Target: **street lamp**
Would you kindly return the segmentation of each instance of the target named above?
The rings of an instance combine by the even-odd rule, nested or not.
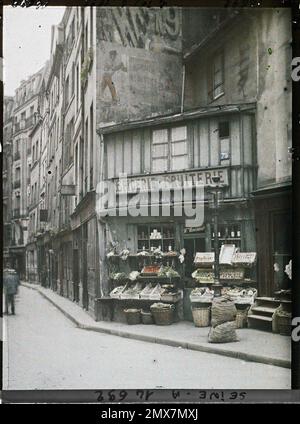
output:
[[[220,279],[219,252],[219,248],[218,225],[218,210],[220,206],[222,199],[222,191],[223,187],[220,183],[220,176],[215,176],[211,178],[215,185],[211,187],[211,191],[210,192],[212,196],[209,204],[213,212],[212,214],[213,218],[214,238],[214,282],[212,288],[214,291],[214,296],[217,297],[221,296],[222,284],[221,286]]]

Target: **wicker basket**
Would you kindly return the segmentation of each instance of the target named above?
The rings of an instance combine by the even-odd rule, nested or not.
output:
[[[200,308],[198,307],[193,307],[192,310],[192,312],[194,324],[197,327],[208,327],[210,324],[210,317],[211,307]]]
[[[128,325],[133,325],[140,324],[141,322],[141,311],[138,309],[125,309],[124,311]]]
[[[243,328],[247,327],[248,323],[248,319],[247,321],[248,315],[248,308],[246,309],[239,309],[237,310],[236,319],[236,328]]]
[[[169,325],[173,323],[174,319],[174,308],[162,309],[156,308],[152,308],[151,310],[154,321],[156,325]]]
[[[282,335],[290,336],[291,334],[291,320],[290,316],[279,315],[278,313],[277,318],[277,322],[279,333]]]
[[[153,319],[152,314],[151,312],[143,311],[142,309],[141,313],[141,317],[142,321],[143,324],[148,325],[153,324]]]

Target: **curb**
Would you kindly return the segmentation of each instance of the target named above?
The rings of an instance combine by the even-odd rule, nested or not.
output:
[[[174,347],[182,348],[202,352],[215,354],[241,360],[286,368],[291,369],[291,362],[285,359],[275,358],[243,352],[229,350],[217,348],[211,345],[205,345],[174,340],[142,334],[130,333],[132,332],[116,329],[110,329],[102,327],[83,324],[66,311],[39,289],[39,286],[35,287],[26,283],[22,282],[21,285],[36,291],[47,300],[61,312],[79,328],[84,330],[97,332],[125,338]]]

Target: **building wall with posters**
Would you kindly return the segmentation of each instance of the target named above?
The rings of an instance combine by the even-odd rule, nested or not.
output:
[[[182,21],[180,8],[166,8],[162,9],[150,8],[128,8],[115,7],[111,8],[97,8],[97,123],[116,123],[158,114],[166,114],[180,110],[182,75],[181,55],[182,49]]]

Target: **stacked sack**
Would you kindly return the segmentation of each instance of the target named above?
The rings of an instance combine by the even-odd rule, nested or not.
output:
[[[212,304],[211,311],[211,321],[212,327],[210,330],[208,337],[208,341],[211,343],[221,343],[232,342],[239,341],[236,332],[236,320],[235,320],[237,312],[234,302],[230,300],[229,296],[225,295],[214,299]]]

